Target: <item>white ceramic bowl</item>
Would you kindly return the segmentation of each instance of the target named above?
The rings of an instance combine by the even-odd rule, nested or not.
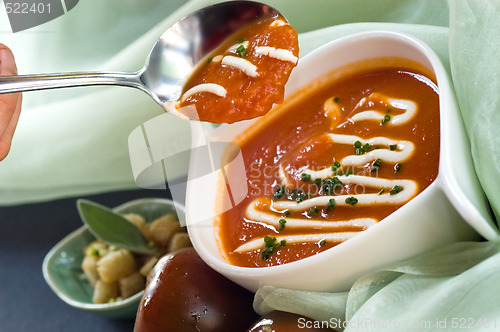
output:
[[[245,268],[231,265],[222,258],[215,237],[213,218],[215,209],[217,182],[216,169],[210,174],[199,169],[207,164],[206,155],[201,152],[207,138],[194,130],[193,149],[187,186],[186,205],[187,226],[193,245],[204,261],[217,271],[239,284],[253,291],[264,285],[319,291],[346,291],[358,277],[383,266],[456,241],[472,240],[484,237],[490,240],[499,234],[493,222],[472,164],[470,149],[457,104],[447,73],[437,56],[427,45],[411,36],[399,33],[384,31],[375,31],[355,34],[332,42],[314,51],[300,60],[286,87],[287,96],[291,94],[312,81],[337,68],[344,68],[348,64],[368,59],[388,56],[405,58],[418,62],[435,74],[440,94],[440,162],[438,175],[434,182],[412,200],[374,226],[352,239],[317,255],[284,265],[260,268]],[[228,142],[254,121],[228,126],[222,126],[209,137],[210,141]]]

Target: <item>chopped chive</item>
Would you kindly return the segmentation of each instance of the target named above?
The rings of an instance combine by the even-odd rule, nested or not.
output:
[[[404,188],[401,186],[397,185],[393,187],[390,191],[390,195],[395,195],[402,191]]]
[[[311,216],[314,215],[318,213],[319,213],[319,208],[315,207],[314,207],[310,209],[308,213],[310,217]]]
[[[336,104],[340,99],[339,97],[334,97],[333,100]]]
[[[326,211],[327,213],[331,211],[334,208],[335,204],[335,200],[336,199],[333,198],[329,199],[329,202],[327,208],[326,206]]]
[[[381,122],[381,124],[385,124],[385,123],[390,121],[391,117],[389,114],[385,114]]]
[[[344,175],[347,177],[350,175],[354,174],[354,171],[352,170],[348,170],[344,172]]]
[[[394,166],[395,173],[396,172],[400,172],[402,167],[402,164],[398,163]]]
[[[316,178],[315,181],[314,181],[317,186],[321,186],[322,180],[321,178]]]
[[[240,45],[236,50],[236,51],[240,57],[242,57],[246,54],[246,50],[244,46],[245,45]]]
[[[365,153],[368,152],[371,146],[370,143],[365,143],[364,145],[358,140],[354,143],[354,147],[356,148],[356,155],[360,155]]]
[[[238,38],[237,41],[238,44],[240,44],[244,42],[245,40],[245,38],[241,37],[243,38]]]
[[[328,195],[334,193],[335,189],[343,186],[342,182],[337,178],[339,177],[332,177],[334,178],[329,178],[324,180],[322,184],[322,188],[323,192],[324,195]]]
[[[286,191],[286,190],[285,186],[278,186],[275,190],[273,197],[275,201],[280,199],[285,195]]]
[[[381,189],[378,193],[378,195],[382,195],[385,191],[384,187],[383,189]]]
[[[307,182],[311,181],[311,175],[306,173],[302,173],[301,176],[302,181],[306,181]]]
[[[345,201],[347,204],[354,205],[358,203],[358,199],[352,196],[351,196],[347,198],[346,197]]]
[[[341,167],[341,166],[340,162],[336,161],[335,161],[331,167],[332,171],[336,173]]]
[[[211,63],[212,62],[214,57],[209,57],[207,60],[207,64]]]
[[[397,148],[397,144],[393,144],[395,145],[390,145],[389,147],[391,151],[395,151]]]
[[[323,246],[327,244],[325,243],[327,243],[325,239],[324,239],[320,241],[320,246]]]
[[[280,219],[279,222],[279,230],[283,230],[285,228],[286,220],[284,219]]]
[[[272,253],[278,250],[280,246],[282,247],[286,245],[286,240],[282,240],[278,245],[276,237],[265,236],[264,239],[265,246],[263,250],[262,248],[261,254],[261,258],[264,259],[268,259]]]
[[[286,210],[284,213],[284,217],[289,217],[291,215],[291,211],[290,210]]]
[[[390,113],[391,111],[391,109],[388,109],[387,108],[386,113]]]
[[[373,164],[371,170],[373,172],[378,171],[381,165],[381,159],[379,158],[377,159],[373,162]]]

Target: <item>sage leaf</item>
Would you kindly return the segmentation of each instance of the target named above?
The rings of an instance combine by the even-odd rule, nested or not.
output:
[[[111,245],[127,249],[133,252],[152,255],[156,253],[156,248],[148,245],[148,241],[141,232],[138,227],[128,221],[122,216],[108,208],[97,203],[80,198],[77,202],[77,208],[81,218],[93,235],[97,238]]]

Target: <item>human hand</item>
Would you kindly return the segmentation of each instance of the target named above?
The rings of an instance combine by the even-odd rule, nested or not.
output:
[[[0,94],[0,161],[6,157],[10,150],[13,135],[17,125],[21,109],[22,97],[22,93],[16,93],[12,94]],[[17,70],[13,54],[7,46],[0,44],[0,76],[6,76],[17,75]]]

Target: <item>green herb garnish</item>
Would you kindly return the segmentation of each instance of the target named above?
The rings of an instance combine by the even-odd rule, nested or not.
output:
[[[331,211],[334,208],[335,204],[335,200],[336,199],[333,198],[329,199],[329,202],[327,208],[326,206],[326,211],[327,213]]]
[[[341,166],[340,162],[336,161],[335,161],[331,167],[332,171],[336,173],[341,167]]]
[[[311,175],[306,173],[302,173],[301,176],[302,181],[308,182],[311,181]]]
[[[402,191],[403,191],[404,188],[401,186],[397,185],[393,187],[390,191],[390,195],[395,195]]]
[[[395,145],[390,145],[389,147],[391,151],[395,151],[397,148],[397,144],[393,144]]]
[[[261,258],[264,259],[268,259],[270,256],[272,254],[280,248],[286,245],[286,241],[284,240],[283,240],[279,243],[277,243],[277,241],[276,237],[265,236],[264,239],[265,246],[263,250],[262,248],[261,254]]]
[[[385,191],[384,187],[383,189],[381,189],[378,193],[378,195],[382,195]]]
[[[381,124],[384,124],[390,121],[391,117],[389,114],[385,114],[382,120],[381,119]]]
[[[281,219],[277,222],[279,222],[279,230],[283,230],[285,227],[286,221],[285,219]]]
[[[319,208],[315,207],[314,207],[310,209],[308,213],[309,216],[311,216],[319,213]]]
[[[332,177],[334,178],[329,178],[324,180],[322,184],[322,186],[323,194],[328,195],[334,193],[335,190],[343,186],[342,182],[337,178],[339,177]]]
[[[376,159],[373,163],[371,170],[371,172],[375,172],[378,171],[381,165],[381,159]]]
[[[354,174],[354,171],[352,170],[349,170],[345,171],[343,175],[347,177],[350,175]]]
[[[333,100],[335,103],[339,103],[337,102],[341,99],[338,97],[334,97]]]
[[[245,38],[241,37],[243,38],[238,38],[237,41],[238,44],[242,44],[245,40]]]
[[[325,243],[327,243],[325,239],[324,239],[320,241],[320,246],[323,246],[327,244]]]
[[[354,205],[358,203],[358,199],[352,196],[351,196],[347,198],[346,197],[345,201],[347,204]]]
[[[395,173],[396,172],[400,172],[402,167],[402,164],[398,163],[394,166]]]
[[[246,54],[246,50],[244,45],[240,45],[236,50],[236,51],[240,57],[242,57]]]
[[[274,201],[281,199],[285,194],[286,193],[286,189],[285,186],[278,186],[275,190],[273,197]]]
[[[364,145],[358,140],[354,143],[354,147],[356,148],[356,155],[361,155],[369,151],[369,150],[371,146],[369,143],[365,143]]]

